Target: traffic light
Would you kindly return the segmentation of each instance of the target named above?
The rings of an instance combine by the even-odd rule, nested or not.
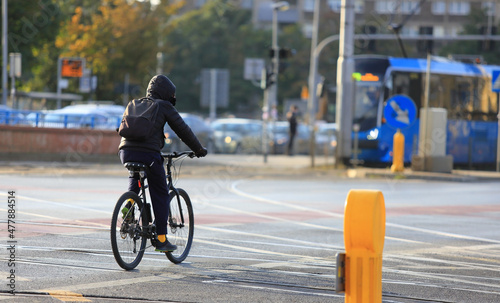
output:
[[[419,52],[424,53],[428,53],[426,52],[432,53],[433,49],[433,41],[431,40],[420,40],[418,41],[417,42],[417,48]],[[433,27],[431,26],[423,26],[419,28],[419,35],[433,35]]]
[[[272,71],[272,69],[264,68],[263,70],[262,68],[261,87],[264,90],[271,86],[271,85],[275,83],[274,74]]]
[[[278,52],[279,58],[280,59],[287,59],[295,55],[295,49],[284,48],[280,48]],[[274,53],[275,55],[274,49],[270,48],[269,53],[270,58],[274,58]]]

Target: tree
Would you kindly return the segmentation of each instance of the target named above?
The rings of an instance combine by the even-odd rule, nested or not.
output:
[[[470,55],[481,55],[488,64],[500,64],[500,52],[498,48],[491,50],[485,50],[480,48],[480,44],[483,41],[457,41],[449,44],[443,47],[439,52],[440,55],[447,56],[451,54]],[[462,32],[459,34],[466,35],[482,35],[481,28],[487,26],[488,17],[485,10],[478,10],[476,9],[471,11],[468,22],[464,24]]]
[[[209,2],[198,10],[191,11],[172,22],[171,31],[165,36],[165,46],[163,50],[166,56],[164,69],[177,85],[178,106],[180,110],[200,110],[200,71],[205,68],[215,68],[230,69],[230,109],[234,110],[240,101],[245,102],[249,96],[259,91],[243,78],[243,64],[245,56],[257,56],[259,51],[264,49],[259,37],[260,33],[254,31],[250,25],[250,13],[233,7],[228,1],[216,0]]]
[[[135,95],[143,95],[149,79],[155,74],[156,64],[156,56],[158,49],[159,12],[169,5],[163,1],[157,9],[152,8],[149,2],[145,2],[121,0],[110,0],[101,2],[96,11],[87,14],[82,7],[77,6],[71,19],[66,22],[56,40],[56,45],[61,51],[61,56],[76,57],[84,57],[87,61],[87,66],[91,68],[93,74],[98,76],[99,80],[96,95],[97,99],[115,99],[117,95],[122,93],[120,85],[123,81],[126,74],[130,74],[130,82],[142,89],[136,90]]]
[[[28,6],[24,1],[8,1],[8,52],[14,52],[21,53],[22,57],[22,76],[17,85],[19,91],[41,90],[46,89],[51,81],[55,82],[55,73],[51,73],[46,67],[50,66],[52,58],[47,56],[49,47],[53,42],[58,31],[59,24],[65,17],[61,12],[59,4],[54,0],[40,0]],[[39,77],[40,73],[44,76]]]
[[[166,36],[165,51],[168,56],[166,69],[174,80],[178,89],[177,96],[180,101],[178,106],[182,110],[203,110],[199,108],[200,92],[200,83],[199,78],[201,70],[205,68],[225,68],[230,70],[230,102],[228,110],[232,113],[239,112],[255,117],[260,117],[263,92],[249,81],[243,79],[244,58],[264,58],[269,62],[269,50],[271,46],[271,31],[252,28],[250,11],[242,10],[232,5],[230,1],[220,0],[213,0],[198,10],[192,11],[175,20],[171,32]],[[301,83],[307,83],[307,78],[310,42],[305,38],[297,25],[282,26],[280,34],[280,46],[296,49],[300,55],[288,60],[290,66],[280,76],[279,99],[300,96]]]

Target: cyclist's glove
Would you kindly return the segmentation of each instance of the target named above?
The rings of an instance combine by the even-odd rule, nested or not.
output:
[[[205,157],[207,154],[207,149],[203,147],[201,149],[196,152],[195,151],[195,156],[199,158],[201,157]]]

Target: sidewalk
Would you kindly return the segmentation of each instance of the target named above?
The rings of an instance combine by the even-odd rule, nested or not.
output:
[[[274,155],[268,155],[266,162],[263,155],[224,155],[217,154],[210,155],[200,161],[200,165],[207,165],[223,167],[226,166],[233,166],[244,167],[248,169],[252,169],[256,172],[300,172],[329,172],[341,177],[354,178],[378,178],[401,179],[418,179],[434,181],[476,182],[481,181],[500,181],[500,173],[492,171],[454,170],[450,173],[442,173],[413,171],[407,167],[403,172],[397,173],[391,172],[390,168],[377,168],[361,167],[338,169],[334,167],[334,160],[332,157],[316,156],[314,160],[314,168],[310,156],[298,155],[294,156]]]
[[[402,173],[392,173],[389,168],[377,168],[359,167],[338,169],[334,167],[334,159],[316,155],[313,168],[311,156],[299,155],[294,156],[276,155],[268,155],[266,159],[261,155],[239,155],[211,154],[204,158],[198,159],[185,159],[182,164],[182,170],[189,175],[210,174],[217,174],[224,170],[236,170],[253,175],[299,175],[314,174],[329,175],[341,178],[364,178],[407,179],[417,179],[435,181],[472,182],[491,181],[500,181],[500,173],[491,171],[453,170],[452,173],[416,172],[407,167]],[[64,175],[65,174],[91,174],[126,175],[126,171],[117,159],[103,164],[79,162],[73,162],[69,163],[61,162],[17,161],[0,161],[0,174],[22,174],[31,173]]]

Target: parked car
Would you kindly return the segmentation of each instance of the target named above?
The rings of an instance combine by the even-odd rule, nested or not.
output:
[[[181,116],[197,137],[202,145],[207,148],[208,152],[213,152],[214,139],[213,135],[213,131],[208,123],[207,123],[200,117],[196,115],[185,113],[180,113]],[[167,123],[164,127],[165,139],[165,145],[162,151],[165,152],[181,151],[190,150],[180,139],[170,127],[169,127]]]
[[[214,144],[215,152],[220,153],[251,153],[249,154],[260,153],[262,150],[262,122],[257,120],[237,118],[226,118],[224,119],[218,119],[212,123],[212,128],[214,131]]]
[[[122,115],[125,109],[123,106],[115,105],[79,104],[81,105],[72,105],[56,110],[51,111],[46,113],[43,119],[43,122],[41,126],[45,127],[64,128],[80,128],[103,129],[114,129],[118,126],[117,121],[120,121]]]
[[[271,143],[271,152],[275,154],[283,154],[287,153],[288,149],[289,135],[289,121],[278,121],[274,123],[271,123],[269,129],[271,133],[270,136],[272,138]],[[302,124],[298,124],[297,128],[297,132],[295,136],[293,154],[309,154],[309,133],[307,125]]]
[[[316,134],[316,154],[322,154],[334,156],[337,144],[337,123],[326,123],[319,125],[318,130]]]
[[[119,127],[125,110],[125,107],[121,105],[117,105],[111,104],[110,105],[104,104],[96,104],[95,107],[98,111],[99,110],[108,115],[108,123],[112,129],[113,125],[117,128]],[[93,106],[93,104],[89,104],[88,106]]]

